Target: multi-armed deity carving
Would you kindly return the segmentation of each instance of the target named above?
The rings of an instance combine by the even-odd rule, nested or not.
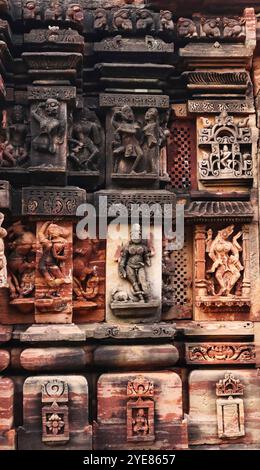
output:
[[[252,140],[250,127],[248,125],[248,118],[236,123],[233,116],[228,115],[224,110],[220,115],[216,117],[214,123],[208,119],[203,119],[203,127],[199,133],[199,147],[202,153],[202,157],[199,163],[199,172],[200,178],[204,183],[222,180],[228,182],[231,178],[232,182],[244,180],[251,180],[253,175],[252,154]]]
[[[33,232],[29,229],[20,221],[19,221],[12,224],[8,231],[7,243],[8,257],[8,281],[10,293],[11,303],[15,305],[20,309],[26,309],[29,305],[30,301],[33,302],[35,286],[35,266],[36,244],[36,238]]]
[[[29,143],[28,139],[29,135],[29,128],[24,109],[21,105],[15,105],[8,113],[9,118],[7,122],[7,127],[2,132],[0,147],[0,167],[18,167],[26,165],[29,159]]]
[[[237,306],[250,305],[250,282],[249,273],[248,242],[249,234],[247,226],[243,226],[241,230],[235,231],[234,224],[219,230],[215,233],[210,227],[207,231],[205,226],[198,226],[196,230],[196,259],[196,285],[198,290],[197,305],[209,305],[220,307],[224,305],[231,307],[237,305]],[[241,244],[238,240],[242,238]]]
[[[146,112],[143,119],[143,123],[136,118],[133,110],[130,106],[126,105],[121,108],[115,108],[112,118],[112,125],[114,132],[114,138],[112,144],[112,150],[114,161],[113,170],[114,176],[119,175],[159,175],[160,157],[164,158],[162,150],[166,148],[166,140],[168,135],[167,124],[160,125],[159,111],[155,108],[149,108]],[[165,174],[166,169],[162,170]]]
[[[61,114],[60,104],[58,100],[49,98],[46,101],[39,104],[31,111],[32,117],[37,124],[37,131],[35,136],[33,136],[32,145],[33,149],[43,154],[46,153],[50,154],[54,156],[57,152],[58,147],[64,142],[64,137],[66,125],[63,117]]]
[[[233,374],[228,372],[225,375],[224,379],[219,380],[216,384],[216,393],[217,397],[221,397],[216,399],[217,409],[218,433],[219,437],[223,439],[227,438],[227,439],[240,437],[245,435],[245,429],[244,406],[243,399],[238,397],[243,396],[245,387],[240,380],[235,378]]]
[[[4,220],[4,216],[1,212],[0,215],[0,287],[8,287],[7,276],[7,263],[5,253],[5,248],[4,239],[7,235],[7,231],[2,227],[2,224]]]
[[[139,375],[135,380],[128,382],[127,389],[128,402],[127,403],[127,441],[132,442],[155,441],[154,426],[154,383]]]
[[[104,151],[104,133],[100,122],[95,112],[88,109],[89,108],[84,108],[75,119],[71,131],[69,160],[70,166],[72,170],[81,170],[89,172],[99,172],[102,155]]]

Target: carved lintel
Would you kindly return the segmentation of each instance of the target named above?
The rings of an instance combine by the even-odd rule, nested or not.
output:
[[[38,101],[50,99],[55,99],[67,102],[75,101],[76,97],[76,88],[71,86],[53,86],[49,87],[43,86],[39,87],[33,86],[28,86],[28,101]]]
[[[226,343],[186,343],[186,360],[188,364],[202,364],[206,365],[211,364],[225,364],[229,363],[240,364],[252,364],[256,362],[256,358],[255,347],[253,343]]]
[[[122,52],[131,53],[131,52],[138,53],[154,53],[152,54],[164,53],[162,54],[168,53],[172,54],[174,51],[174,43],[167,43],[162,40],[151,36],[147,36],[143,39],[136,38],[134,39],[129,38],[125,38],[118,34],[115,38],[107,38],[97,43],[94,43],[94,52],[113,53],[118,53],[122,54]]]
[[[101,107],[121,107],[125,105],[135,108],[149,108],[153,107],[158,108],[169,108],[169,97],[165,95],[160,95],[126,94],[112,94],[100,93],[100,101],[99,103]]]
[[[62,45],[64,47],[73,49],[77,46],[80,46],[80,51],[84,43],[84,38],[80,35],[78,31],[71,29],[61,29],[56,26],[49,26],[49,29],[34,29],[29,32],[24,34],[24,42],[30,44],[37,44],[48,45],[49,48]]]
[[[48,216],[52,215],[55,216],[75,216],[78,206],[86,202],[86,191],[82,189],[70,187],[69,188],[51,187],[45,187],[44,188],[34,187],[22,188],[22,211],[23,215]]]
[[[212,113],[214,114],[222,112],[224,110],[230,113],[244,114],[253,113],[254,111],[254,107],[253,100],[226,100],[225,102],[217,100],[208,99],[206,100],[188,100],[188,109],[190,113],[196,113],[200,114],[207,113]]]

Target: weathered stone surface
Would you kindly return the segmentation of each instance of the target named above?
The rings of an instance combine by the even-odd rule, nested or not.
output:
[[[186,362],[189,364],[201,364],[205,365],[212,364],[254,364],[256,361],[256,353],[254,343],[239,343],[225,342],[221,343],[217,343],[186,343]]]
[[[30,326],[27,330],[20,333],[20,340],[24,342],[33,342],[72,341],[85,341],[85,334],[80,328],[73,324],[69,325],[60,325],[34,325]]]
[[[8,367],[10,360],[10,353],[6,350],[2,350],[1,348],[0,353],[0,372],[4,370]]]
[[[11,339],[12,335],[12,327],[10,326],[4,325],[0,325],[0,343],[3,343],[7,342]]]
[[[101,368],[137,370],[148,369],[156,369],[161,368],[161,369],[173,366],[178,360],[179,356],[177,348],[172,345],[166,344],[164,345],[156,345],[134,346],[127,345],[117,346],[99,346],[94,352],[94,365]]]
[[[198,337],[213,337],[211,336],[219,337],[224,336],[222,337],[231,336],[238,337],[249,336],[254,337],[254,322],[224,321],[213,321],[209,322],[205,321],[199,322],[187,322],[182,321],[177,323],[177,331],[181,331],[185,336]]]
[[[259,406],[259,395],[257,391],[259,387],[259,375],[257,370],[235,369],[223,369],[221,370],[206,370],[192,371],[189,378],[189,393],[190,401],[189,424],[189,441],[191,445],[213,444],[218,445],[222,444],[244,445],[247,443],[253,445],[260,445],[259,432],[259,422],[256,409],[257,410]],[[218,438],[216,395],[216,383],[223,379],[228,372],[233,374],[236,380],[240,380],[244,388],[242,399],[243,398],[245,422],[244,420],[245,430],[245,435],[241,437],[233,438],[232,442],[227,438]]]
[[[91,427],[88,423],[88,385],[86,379],[81,376],[57,375],[54,379],[66,383],[68,387],[69,407],[69,430],[70,438],[68,442],[64,443],[53,443],[50,449],[90,449],[92,441],[92,431]],[[23,427],[19,428],[18,435],[18,444],[19,448],[24,450],[43,449],[48,450],[48,444],[42,441],[41,396],[42,390],[42,386],[52,380],[53,376],[46,376],[41,376],[27,378],[24,384],[23,395]]]
[[[82,348],[76,347],[72,348],[66,347],[55,348],[49,347],[51,348],[29,348],[22,351],[20,358],[21,365],[25,370],[32,371],[42,370],[43,371],[80,370],[91,364],[92,360],[92,347],[86,347]]]
[[[100,377],[98,383],[98,400],[97,423],[94,428],[94,448],[99,450],[104,449],[161,449],[185,449],[187,445],[186,436],[186,424],[183,420],[181,382],[180,378],[176,373],[170,372],[147,373],[143,374],[138,373],[110,374],[105,374]],[[126,412],[128,398],[127,395],[127,383],[136,379],[140,376],[153,383],[154,393],[154,402],[155,414],[154,427],[155,439],[153,443],[149,442],[127,442],[126,437],[127,433]],[[118,426],[121,430],[120,434],[118,431]]]
[[[14,385],[12,379],[0,377],[0,450],[15,450],[15,430],[13,429],[14,421],[14,412],[13,408],[14,402]]]

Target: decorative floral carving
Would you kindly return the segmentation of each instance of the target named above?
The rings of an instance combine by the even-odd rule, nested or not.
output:
[[[46,443],[59,443],[63,444],[69,441],[69,431],[68,408],[68,386],[65,382],[55,379],[42,385],[42,404],[44,404],[42,411],[42,441]]]

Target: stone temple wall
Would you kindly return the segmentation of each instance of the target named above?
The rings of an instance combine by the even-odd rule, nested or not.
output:
[[[74,0],[1,0],[0,5],[0,419],[0,450],[147,449],[163,450],[186,449],[260,449],[260,374],[259,174],[260,78],[260,7],[257,1],[210,1]],[[146,214],[131,220],[131,208],[144,203]],[[150,210],[153,224],[147,238],[141,233]],[[98,222],[94,230],[84,231],[84,217],[93,222],[96,214]],[[117,219],[123,209],[124,221]],[[184,225],[178,214],[184,214]]]

